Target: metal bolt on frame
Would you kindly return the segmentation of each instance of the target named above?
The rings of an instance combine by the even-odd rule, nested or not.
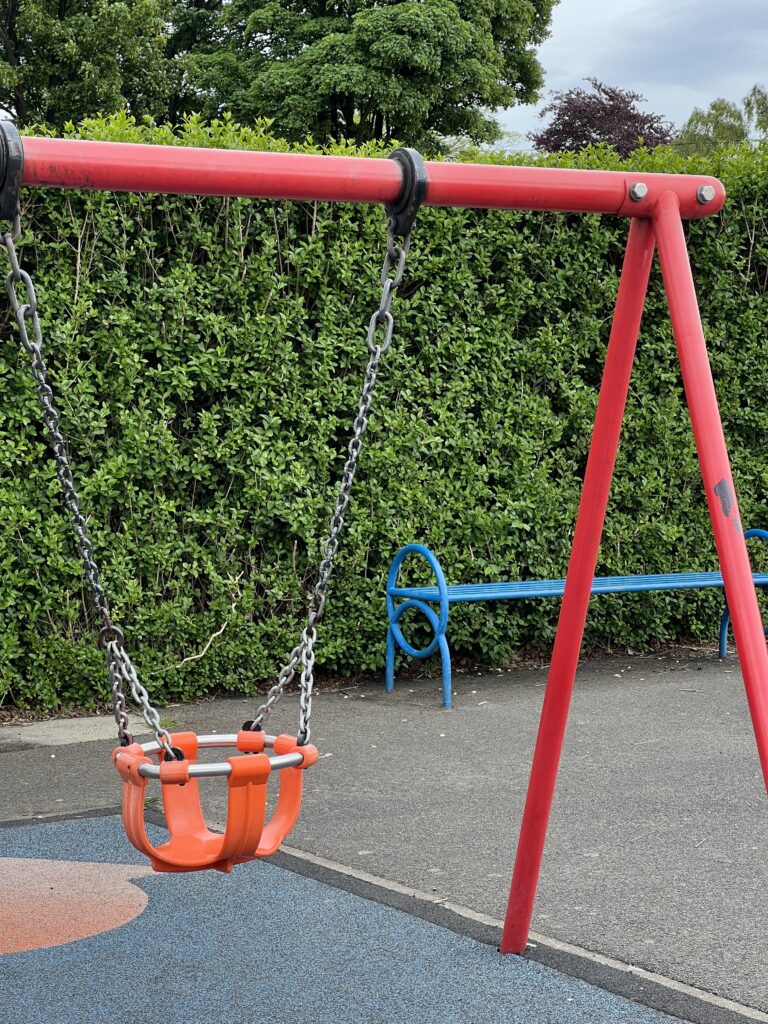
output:
[[[716,194],[716,189],[711,185],[706,184],[698,186],[696,194],[698,202],[704,205],[712,202]]]
[[[631,200],[635,202],[641,201],[648,195],[648,186],[643,182],[634,182],[629,189],[629,195]]]

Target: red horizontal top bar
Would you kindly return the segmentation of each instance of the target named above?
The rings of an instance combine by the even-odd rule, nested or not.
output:
[[[398,199],[403,175],[398,163],[387,159],[211,149],[34,137],[23,137],[24,165],[22,184],[37,187],[78,188],[100,190],[303,200],[391,203]],[[546,210],[648,217],[662,193],[675,192],[684,218],[700,218],[717,212],[725,201],[725,190],[718,180],[708,176],[654,174],[516,166],[428,162],[426,204],[437,206]],[[629,188],[640,181],[648,190],[640,202],[631,200]],[[712,200],[703,204],[696,198],[701,185],[715,189]]]

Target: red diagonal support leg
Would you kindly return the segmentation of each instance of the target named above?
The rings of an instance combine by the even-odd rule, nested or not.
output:
[[[522,952],[526,946],[570,702],[607,503],[654,248],[653,232],[650,221],[637,219],[631,224],[601,387],[561,609],[535,749],[500,950],[504,953]]]
[[[654,211],[654,228],[686,395],[719,559],[759,755],[765,782],[768,790],[768,651],[740,519],[712,376],[706,349],[677,197],[667,192],[659,201]]]

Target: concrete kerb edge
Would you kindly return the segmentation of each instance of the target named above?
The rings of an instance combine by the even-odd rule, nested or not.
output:
[[[746,1021],[768,1022],[768,1014],[678,982],[656,976],[598,954],[536,934],[532,938],[524,957],[628,1000],[694,1024],[742,1024]],[[282,849],[271,858],[272,862],[285,869],[422,919],[479,942],[498,948],[503,924],[473,911],[395,883],[336,865],[289,847]]]

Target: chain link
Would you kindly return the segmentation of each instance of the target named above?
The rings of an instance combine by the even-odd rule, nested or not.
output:
[[[22,232],[18,210],[14,217],[11,231],[3,233],[2,238],[11,269],[6,278],[6,291],[23,346],[30,356],[32,371],[37,387],[37,395],[49,433],[49,441],[63,494],[65,506],[70,515],[87,585],[103,624],[100,634],[100,644],[104,648],[120,745],[129,745],[133,740],[129,731],[125,690],[127,685],[140,708],[145,721],[168,756],[175,757],[170,735],[161,725],[158,712],[152,705],[126,650],[122,631],[112,623],[109,604],[94,557],[92,544],[71,469],[66,441],[60,427],[60,417],[55,405],[42,352],[43,342],[36,292],[31,276],[20,267],[15,244]],[[19,286],[23,288],[22,302]],[[33,328],[31,337],[28,324]]]
[[[329,581],[332,573],[367,426],[381,358],[391,346],[394,329],[394,320],[390,309],[395,292],[403,280],[406,259],[410,245],[410,233],[398,244],[390,221],[387,228],[387,249],[381,273],[382,294],[379,306],[370,319],[366,338],[369,357],[362,390],[341,481],[309,607],[306,624],[301,634],[299,643],[293,650],[252,721],[248,724],[250,729],[260,729],[300,667],[300,719],[298,737],[300,745],[309,741],[314,679],[315,647],[318,625],[324,613]],[[383,339],[376,339],[383,331]]]

